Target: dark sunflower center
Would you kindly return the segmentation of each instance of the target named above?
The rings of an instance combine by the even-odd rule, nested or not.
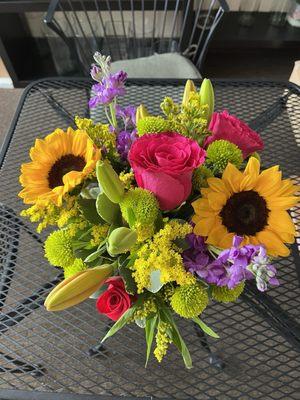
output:
[[[72,154],[68,154],[63,156],[54,163],[50,170],[48,174],[48,178],[49,188],[53,189],[58,186],[63,186],[63,176],[71,171],[82,171],[85,165],[85,159],[80,156],[76,156]]]
[[[259,195],[256,191],[251,190],[249,191],[245,191],[233,194],[228,200],[221,211],[220,215],[223,224],[229,232],[238,234],[239,235],[254,235],[264,229],[267,224],[269,211],[265,199]]]

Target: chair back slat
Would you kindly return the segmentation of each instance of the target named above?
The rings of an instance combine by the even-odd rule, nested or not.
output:
[[[76,58],[79,62],[82,70],[86,73],[92,60],[92,55],[97,49],[102,52],[111,54],[113,60],[133,58],[150,55],[155,53],[178,52],[191,59],[196,66],[200,69],[204,59],[209,42],[224,13],[229,8],[225,0],[105,0],[51,0],[47,14],[44,20],[48,27],[61,37],[70,49],[71,53],[76,53]]]

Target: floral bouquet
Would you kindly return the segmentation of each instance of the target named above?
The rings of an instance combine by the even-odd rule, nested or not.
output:
[[[218,339],[218,334],[205,324],[205,310],[210,302],[233,302],[242,294],[247,280],[254,280],[260,292],[279,284],[274,263],[275,257],[287,257],[290,252],[288,245],[294,242],[295,228],[287,210],[297,204],[296,188],[289,179],[283,179],[278,165],[261,171],[259,152],[264,147],[260,136],[243,122],[226,111],[214,112],[214,94],[211,82],[204,78],[199,92],[191,80],[187,81],[181,105],[166,97],[161,104],[162,115],[158,116],[150,115],[144,105],[119,107],[117,99],[125,94],[126,72],[111,73],[110,58],[95,53],[91,74],[97,83],[93,85],[89,107],[93,108],[102,105],[108,119],[98,124],[89,119],[75,117],[76,129],[57,129],[43,139],[37,139],[30,151],[31,162],[22,165],[20,181],[23,188],[19,195],[29,207],[21,214],[38,223],[38,232],[50,225],[58,227],[45,240],[45,256],[53,266],[63,269],[65,279],[51,291],[44,304],[48,311],[59,311],[75,305],[89,298],[96,299],[95,311],[105,315],[114,322],[103,341],[110,337],[128,323],[135,323],[146,331],[146,365],[154,343],[154,356],[161,362],[170,344],[175,345],[182,355],[186,368],[192,367],[191,356],[177,325],[178,317],[191,320],[207,334]]]

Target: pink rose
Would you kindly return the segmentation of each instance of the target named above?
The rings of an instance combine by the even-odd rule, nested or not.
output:
[[[255,151],[259,151],[263,149],[263,143],[258,133],[254,131],[245,123],[234,116],[229,114],[227,111],[224,111],[220,113],[214,112],[208,129],[214,133],[207,138],[204,145],[206,149],[208,145],[216,140],[221,140],[221,139],[229,141],[237,145],[241,150],[245,159],[247,157]]]
[[[197,142],[174,132],[164,132],[159,134],[147,134],[137,139],[133,144],[129,153],[129,162],[134,172],[138,186],[154,193],[158,200],[162,210],[170,210],[176,208],[187,199],[191,192],[192,186],[192,171],[204,162],[206,153],[198,144]]]

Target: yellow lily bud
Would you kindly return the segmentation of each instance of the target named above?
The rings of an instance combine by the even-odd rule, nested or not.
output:
[[[107,248],[109,253],[113,256],[120,254],[125,253],[131,249],[133,247],[137,240],[137,232],[126,227],[120,227],[113,230],[108,239],[108,246]]]
[[[182,106],[186,106],[187,105],[190,98],[191,93],[196,92],[196,88],[193,81],[189,79],[188,79],[185,85],[184,93],[183,95]]]
[[[45,300],[44,305],[48,311],[58,311],[63,310],[78,304],[85,300],[100,288],[105,280],[113,273],[113,265],[109,264],[104,264],[104,265],[76,273],[76,274],[64,280],[51,291]]]
[[[111,202],[115,203],[119,203],[122,199],[124,195],[124,186],[119,177],[109,162],[105,160],[106,161],[98,161],[96,167],[96,173],[99,184],[102,190]]]
[[[210,80],[205,78],[202,82],[200,89],[200,99],[201,105],[208,105],[207,115],[206,116],[209,125],[210,120],[214,111],[214,92],[212,84]]]
[[[146,107],[142,104],[141,105],[137,107],[136,114],[136,123],[137,125],[138,121],[148,116],[150,116],[150,115]]]

